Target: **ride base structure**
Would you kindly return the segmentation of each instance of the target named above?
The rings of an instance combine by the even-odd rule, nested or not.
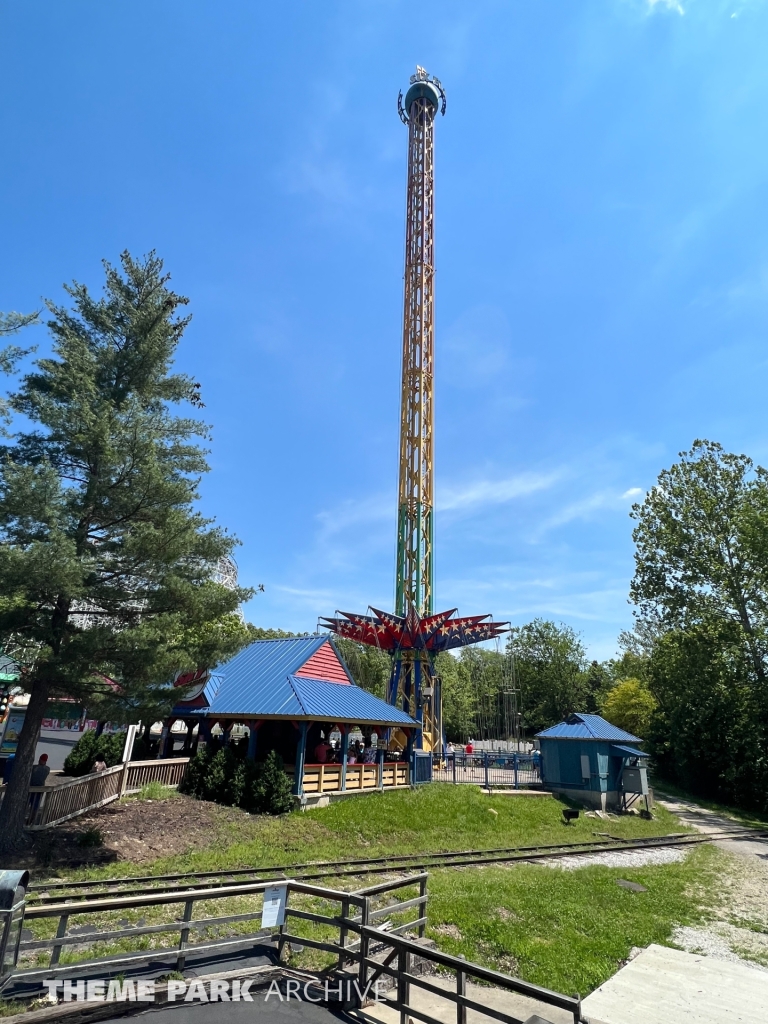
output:
[[[496,638],[509,627],[507,623],[493,623],[488,615],[454,618],[456,610],[433,614],[434,472],[434,129],[437,113],[445,114],[446,96],[441,82],[418,66],[404,100],[400,92],[397,109],[408,130],[408,154],[402,362],[402,372],[395,614],[389,614],[370,608],[371,616],[346,613],[320,620],[325,627],[338,635],[387,651],[393,659],[387,702],[409,713],[420,724],[413,745],[418,749],[443,752],[442,693],[434,658],[444,651]],[[389,742],[405,746],[406,736],[395,733]]]

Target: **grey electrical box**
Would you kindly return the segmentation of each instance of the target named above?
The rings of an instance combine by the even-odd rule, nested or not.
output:
[[[622,784],[624,792],[647,796],[649,791],[648,787],[647,768],[643,767],[635,768],[624,768],[622,778]]]

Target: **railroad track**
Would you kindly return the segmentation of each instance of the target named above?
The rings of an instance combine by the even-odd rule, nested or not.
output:
[[[585,842],[418,854],[397,855],[322,863],[314,862],[220,871],[197,872],[77,881],[55,881],[33,883],[28,894],[32,905],[48,905],[66,901],[102,898],[106,895],[125,896],[143,894],[150,890],[160,896],[184,891],[219,888],[225,879],[253,883],[289,878],[307,882],[312,881],[390,873],[401,869],[422,870],[452,867],[470,867],[600,853],[688,846],[710,841],[745,837],[768,838],[768,832],[744,828],[712,833],[675,833],[642,839],[623,839],[605,834],[598,840]]]

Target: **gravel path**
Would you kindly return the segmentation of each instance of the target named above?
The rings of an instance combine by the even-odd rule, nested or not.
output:
[[[666,848],[653,850],[636,850],[609,852],[604,852],[586,855],[561,857],[540,861],[547,866],[572,870],[592,865],[600,865],[610,867],[639,867],[647,865],[660,865],[678,862],[683,860],[687,854],[685,850],[678,848]]]
[[[768,970],[768,839],[734,838],[713,843],[727,855],[727,867],[722,877],[722,900],[719,906],[708,908],[713,918],[709,924],[697,928],[679,927],[671,939],[684,950],[734,962],[740,962],[761,970]],[[658,801],[685,823],[703,833],[736,830],[742,830],[743,823],[725,814],[714,812],[690,802],[674,798],[663,798]]]

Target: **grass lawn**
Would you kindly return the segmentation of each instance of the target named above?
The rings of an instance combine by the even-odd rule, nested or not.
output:
[[[486,796],[476,787],[437,783],[412,790],[369,794],[334,803],[327,807],[279,817],[250,816],[234,808],[219,816],[215,828],[199,836],[199,845],[185,854],[160,859],[139,870],[128,861],[67,873],[73,877],[99,877],[262,866],[380,856],[389,853],[403,854],[591,841],[598,832],[621,837],[643,837],[683,830],[678,821],[662,807],[656,808],[654,821],[626,815],[609,820],[581,817],[569,827],[562,820],[563,803],[554,797]],[[195,801],[182,797],[189,808],[190,828],[194,828]]]
[[[703,907],[716,905],[718,872],[724,858],[715,849],[696,847],[682,863],[622,869],[592,866],[569,871],[537,865],[430,870],[428,934],[447,952],[455,953],[561,991],[586,994],[612,974],[634,946],[668,942],[674,926],[702,920]],[[200,831],[197,846],[189,852],[138,866],[128,861],[70,873],[74,877],[162,873],[349,859],[393,853],[430,852],[590,841],[599,833],[629,838],[683,831],[678,820],[659,806],[652,821],[628,815],[607,820],[582,816],[571,826],[563,825],[561,801],[551,797],[486,796],[475,787],[435,784],[410,791],[377,793],[278,818],[248,816],[239,810],[219,808],[207,832]],[[171,801],[194,831],[196,802],[182,796]],[[645,885],[648,890],[639,894],[616,885],[619,877]],[[366,883],[361,879],[344,879],[332,885],[351,889]],[[309,966],[313,960],[308,949],[294,963]]]
[[[634,946],[668,943],[674,926],[702,921],[702,906],[713,900],[724,856],[712,847],[696,847],[683,862],[634,868],[586,867],[571,871],[534,865],[520,865],[509,871],[498,868],[434,872],[429,879],[429,934],[444,951],[512,973],[536,983],[567,993],[585,995],[612,975]],[[619,878],[647,886],[647,892],[634,892],[616,884]]]

